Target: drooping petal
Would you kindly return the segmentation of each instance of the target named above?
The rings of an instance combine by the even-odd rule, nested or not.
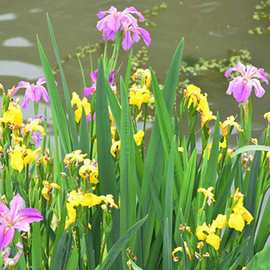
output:
[[[145,43],[147,47],[149,47],[151,43],[151,37],[149,32],[143,28],[139,27],[138,30],[139,30],[144,42]]]
[[[253,86],[255,91],[255,95],[260,98],[265,94],[265,91],[261,84],[259,80],[255,79],[252,79],[251,82]]]
[[[15,230],[12,228],[7,227],[4,225],[0,225],[0,250],[2,250],[8,246],[12,241],[15,233]]]
[[[25,202],[23,198],[18,194],[16,194],[13,198],[10,203],[10,214],[12,219],[16,219],[16,218],[19,213],[25,206]]]
[[[30,101],[29,97],[28,96],[24,96],[23,100],[21,104],[22,108],[26,109],[29,105]]]
[[[122,42],[122,46],[125,51],[128,51],[132,46],[134,42],[133,42],[130,31],[126,31],[124,35],[123,41]]]
[[[263,81],[268,85],[269,83],[267,74],[263,68],[259,68],[257,71],[256,76],[257,78]]]
[[[26,89],[30,87],[30,83],[25,81],[20,81],[13,90],[12,92],[12,96],[15,96],[20,89]]]
[[[245,103],[248,99],[251,94],[252,88],[252,84],[250,84],[250,82],[243,80],[242,81],[242,82],[237,83],[234,87],[233,92],[233,96],[239,104],[240,103]]]
[[[41,86],[40,89],[42,97],[45,103],[49,103],[49,96],[47,91],[45,87]]]

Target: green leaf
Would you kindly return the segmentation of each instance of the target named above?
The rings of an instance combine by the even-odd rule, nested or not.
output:
[[[126,232],[129,227],[135,223],[136,219],[136,206],[137,184],[137,180],[135,156],[135,143],[133,137],[133,132],[132,128],[128,101],[127,90],[124,82],[122,78],[120,80],[121,101],[122,107],[121,120],[120,139],[121,143],[120,156],[120,199],[121,203],[120,218],[120,234],[122,235]]]
[[[32,228],[32,232],[31,236],[32,242],[31,250],[32,254],[32,268],[38,270],[39,270],[43,269],[42,264],[42,244],[41,246],[42,241],[41,239],[40,224],[38,223],[33,223]]]
[[[263,250],[255,255],[251,260],[247,266],[247,269],[250,270],[266,270],[270,269],[270,262],[269,258],[270,254],[270,246],[266,246]]]
[[[62,102],[57,89],[54,76],[49,62],[47,56],[41,43],[37,37],[37,42],[39,53],[40,58],[43,68],[47,83],[47,86],[50,98],[50,105],[52,116],[54,130],[56,131],[59,136],[61,144],[65,153],[68,153],[72,151],[72,146],[70,138],[69,129],[67,123],[68,123],[63,106]]]
[[[50,18],[48,14],[47,15],[47,20],[49,33],[51,41],[51,45],[52,45],[56,60],[59,70],[62,84],[64,92],[64,95],[65,107],[67,111],[69,121],[68,121],[70,129],[70,133],[72,140],[73,145],[73,149],[77,149],[78,145],[78,138],[76,129],[76,125],[75,121],[74,114],[71,104],[71,100],[70,91],[64,72],[64,70],[62,64],[62,60],[61,56],[60,51],[57,44],[52,23]]]
[[[72,239],[71,234],[66,232],[64,233],[63,233],[61,238],[59,242],[57,243],[57,247],[55,253],[52,258],[51,265],[50,269],[55,270],[65,270],[66,268],[67,263],[69,259],[71,249]]]
[[[166,185],[164,203],[164,221],[165,221],[163,233],[163,259],[162,263],[163,265],[163,269],[170,270],[172,270],[172,260],[171,256],[172,248],[172,225],[173,203],[173,188],[174,172],[175,144],[175,140],[173,140],[171,146],[171,148],[168,161],[166,165],[166,175],[165,173]]]
[[[130,228],[127,231],[124,236],[121,237],[113,246],[108,253],[108,254],[102,264],[95,269],[97,270],[109,270],[112,265],[114,261],[125,248],[127,245],[130,239],[135,235],[139,228],[143,225],[147,218],[147,216],[144,217],[144,218],[140,220],[136,223]]]
[[[262,151],[262,152],[266,151],[266,152],[270,151],[270,146],[260,145],[249,145],[241,147],[234,151],[234,153],[232,155],[233,158],[243,153],[249,152]]]

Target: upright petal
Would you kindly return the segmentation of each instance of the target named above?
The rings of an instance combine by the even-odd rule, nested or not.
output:
[[[18,194],[16,194],[13,198],[10,203],[10,214],[12,219],[15,219],[19,213],[25,206],[25,202],[23,198]]]
[[[151,43],[151,37],[149,32],[143,28],[139,27],[138,30],[139,30],[144,42],[145,43],[147,47],[149,47]]]
[[[46,83],[46,78],[44,77],[40,77],[37,81],[36,85],[40,86]]]
[[[143,22],[145,19],[142,13],[138,11],[135,7],[130,7],[126,8],[123,12],[124,13],[128,13],[136,15],[138,17],[139,21]]]
[[[0,202],[0,215],[7,213],[9,210],[9,208],[2,202]]]

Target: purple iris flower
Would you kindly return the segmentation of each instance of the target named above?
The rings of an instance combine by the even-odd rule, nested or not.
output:
[[[129,25],[131,26],[126,25],[124,32],[124,37],[122,42],[122,46],[125,51],[128,51],[135,43],[139,42],[141,38],[142,38],[145,44],[149,47],[151,43],[151,37],[148,31],[147,31],[143,28],[137,26]]]
[[[96,84],[98,76],[98,70],[94,70],[96,71],[92,71],[89,76],[90,76],[90,78],[93,83],[91,87],[85,87],[84,90],[84,96],[87,97],[93,95],[96,91]],[[110,86],[113,86],[115,83],[116,76],[115,71],[112,71],[109,75],[108,81]]]
[[[49,98],[48,93],[45,87],[43,86],[46,82],[45,78],[43,77],[42,77],[37,80],[36,84],[31,84],[28,82],[24,81],[20,81],[15,88],[13,95],[14,95],[21,89],[25,89],[25,93],[24,98],[22,102],[22,106],[23,108],[27,108],[30,102],[30,101],[35,102],[40,102],[42,98],[43,99],[45,103],[49,103]]]
[[[100,11],[97,15],[100,20],[99,20],[97,24],[97,28],[103,35],[103,39],[107,41],[114,41],[116,37],[116,33],[120,32],[124,32],[124,39],[122,43],[123,50],[127,50],[132,47],[134,43],[138,42],[142,38],[146,45],[150,47],[151,41],[149,32],[142,28],[138,26],[138,22],[143,22],[145,19],[143,15],[137,9],[133,7],[129,7],[122,11],[118,11],[113,5],[108,11]]]
[[[37,132],[33,132],[32,135],[32,139],[36,147],[39,147],[41,144],[42,138],[42,134],[40,132],[36,131]]]
[[[234,67],[228,69],[224,74],[227,79],[234,72],[238,72],[239,76],[235,77],[230,83],[226,93],[233,96],[238,103],[243,103],[247,102],[247,101],[250,96],[253,89],[255,90],[255,95],[260,98],[265,94],[265,90],[262,86],[260,80],[268,84],[268,80],[267,75],[263,68],[257,68],[251,65],[246,66],[241,63],[237,63]]]
[[[44,219],[41,214],[37,209],[33,208],[25,208],[25,202],[21,196],[18,194],[13,197],[10,203],[10,210],[4,203],[0,202],[0,250],[1,250],[9,245],[13,239],[16,230],[26,232],[30,232],[30,227],[29,225],[33,222],[38,222]]]

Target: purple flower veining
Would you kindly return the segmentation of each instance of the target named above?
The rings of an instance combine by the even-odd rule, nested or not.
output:
[[[257,68],[251,65],[246,66],[241,63],[237,63],[234,67],[228,69],[224,74],[227,79],[234,72],[238,72],[239,76],[235,77],[230,83],[226,93],[233,96],[238,103],[246,103],[251,94],[253,89],[254,89],[256,96],[260,98],[265,94],[265,91],[261,84],[261,81],[267,84],[269,83],[268,80],[267,75],[263,68]]]
[[[37,80],[36,84],[31,83],[24,81],[20,81],[15,88],[13,94],[14,95],[21,89],[25,89],[25,92],[24,97],[22,102],[22,106],[23,108],[27,108],[29,105],[30,101],[35,102],[40,102],[43,98],[43,100],[45,103],[49,103],[49,98],[48,93],[46,89],[43,85],[47,83],[46,82],[45,78],[42,77]]]
[[[149,32],[143,28],[139,27],[138,22],[142,22],[146,20],[143,15],[136,8],[132,7],[127,8],[122,11],[118,11],[113,5],[109,10],[105,11],[100,11],[97,15],[100,20],[98,21],[97,25],[97,29],[101,32],[105,41],[114,41],[118,32],[124,32],[124,37],[122,42],[122,46],[124,50],[129,50],[135,43],[139,42],[141,37],[146,45],[146,46],[150,46],[151,42],[151,38]]]
[[[89,87],[85,87],[84,90],[84,96],[87,97],[93,95],[96,91],[96,84],[98,76],[98,70],[94,70],[96,71],[92,71],[89,76],[93,84]],[[116,76],[115,71],[112,71],[109,75],[108,81],[110,86],[113,86],[115,83]]]
[[[33,208],[25,208],[25,202],[21,196],[18,194],[13,197],[10,203],[10,209],[4,203],[0,202],[0,250],[4,249],[10,244],[13,239],[16,230],[26,232],[30,232],[30,224],[34,222],[38,222],[44,219],[41,214],[37,209]]]

